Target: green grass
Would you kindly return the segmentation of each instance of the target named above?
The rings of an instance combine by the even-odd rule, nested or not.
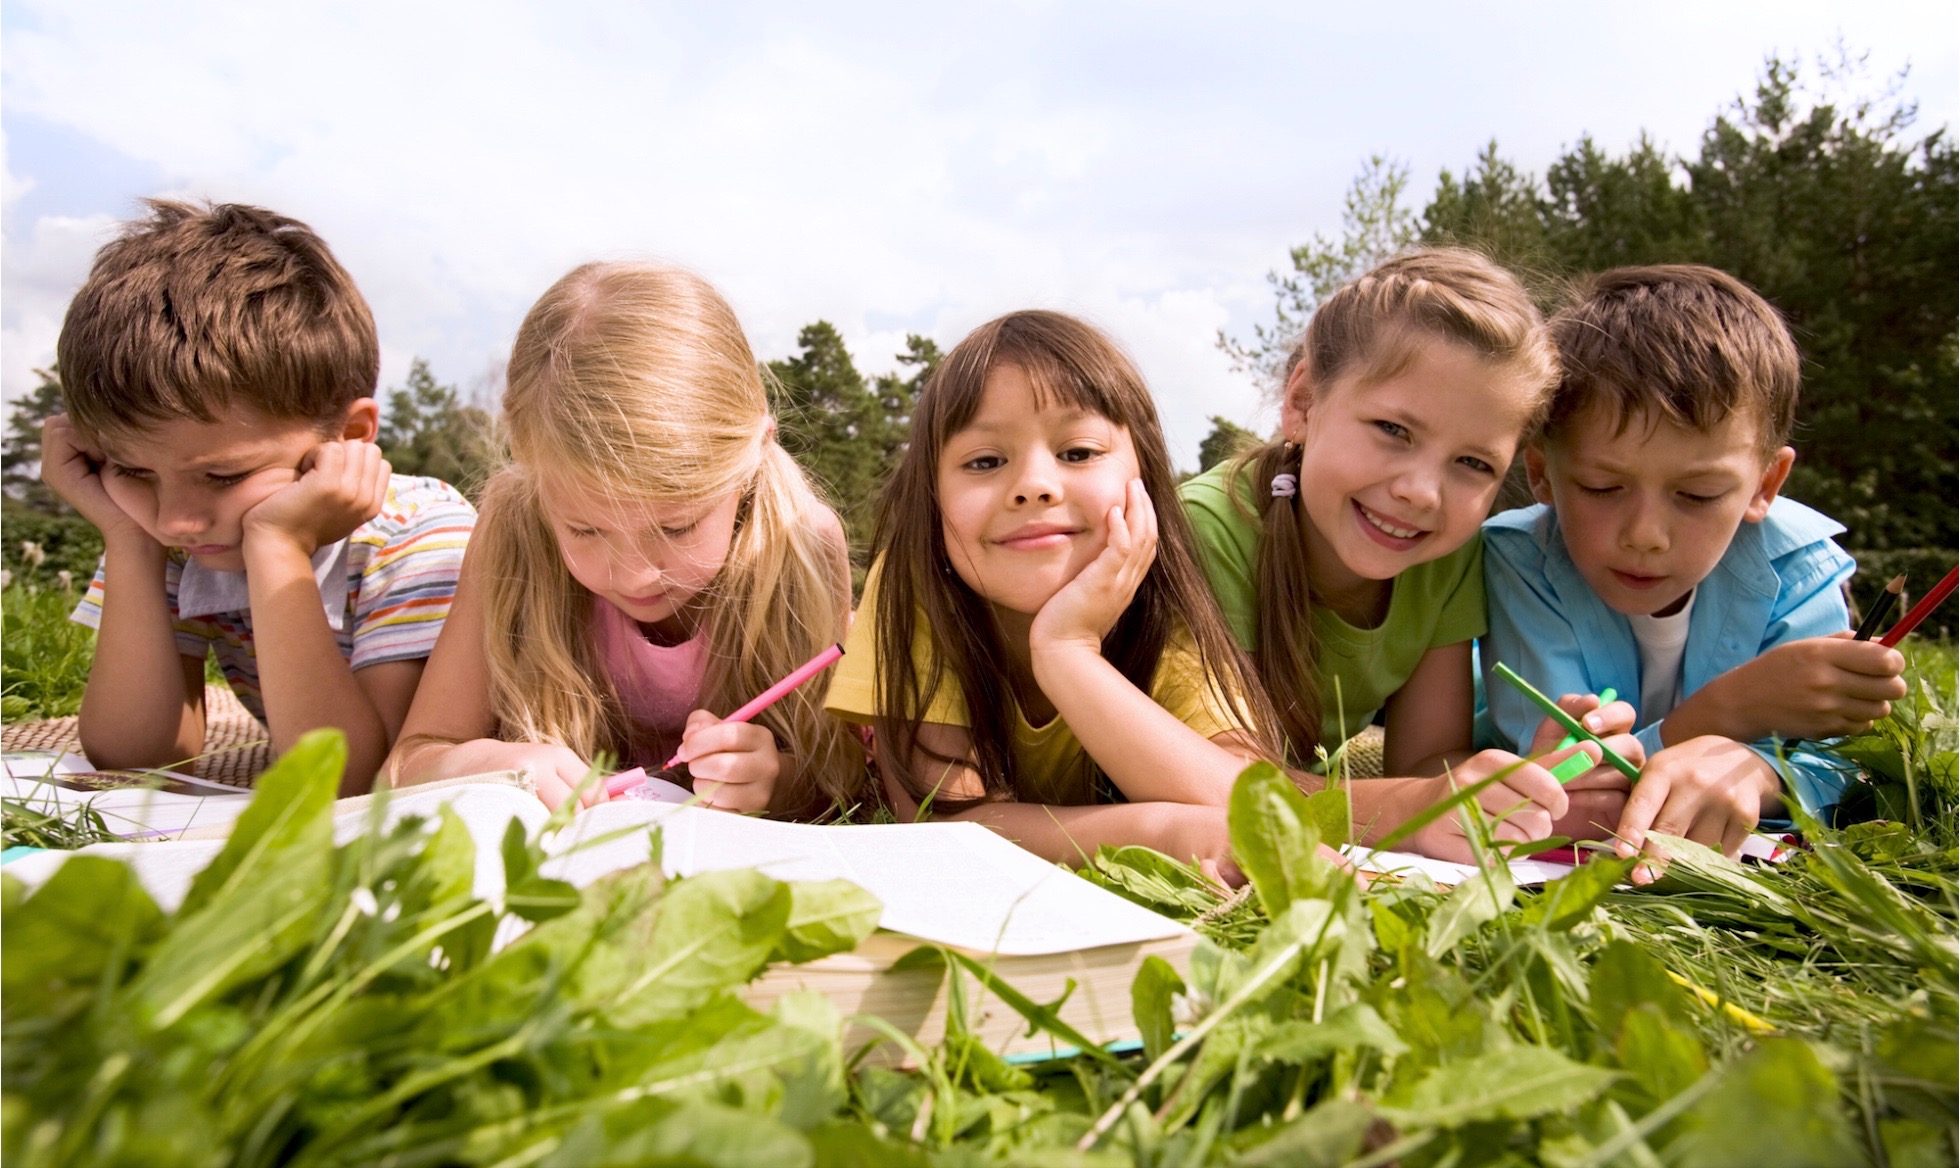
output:
[[[80,593],[51,587],[32,587],[14,583],[0,593],[0,624],[4,624],[4,641],[0,643],[0,717],[7,722],[69,716],[78,711],[94,646],[95,632],[68,619]]]

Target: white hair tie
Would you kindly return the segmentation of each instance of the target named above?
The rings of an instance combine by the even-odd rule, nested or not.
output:
[[[1289,473],[1279,473],[1274,476],[1271,482],[1271,497],[1276,498],[1292,498],[1297,495],[1298,487],[1298,479],[1296,475]]]

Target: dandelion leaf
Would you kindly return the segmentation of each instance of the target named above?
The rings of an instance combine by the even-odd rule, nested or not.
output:
[[[801,963],[853,949],[876,928],[883,906],[875,896],[847,880],[788,883],[790,906],[784,936],[771,959]]]
[[[1258,762],[1244,769],[1235,783],[1228,805],[1228,821],[1233,855],[1255,889],[1268,915],[1277,919],[1296,898],[1323,895],[1336,869],[1316,854],[1324,838],[1320,816],[1289,777],[1272,763]]]
[[[1614,1072],[1576,1062],[1552,1048],[1519,1045],[1439,1066],[1408,1088],[1395,1087],[1384,1097],[1384,1112],[1392,1110],[1403,1126],[1459,1127],[1468,1124],[1502,1120],[1523,1120],[1570,1111],[1600,1094],[1617,1076]]]
[[[1829,1168],[1863,1161],[1840,1106],[1838,1082],[1809,1044],[1797,1039],[1765,1038],[1756,1049],[1722,1068],[1717,1085],[1686,1114],[1685,1132],[1668,1147],[1668,1160],[1679,1168],[1726,1168],[1739,1164],[1777,1165],[1781,1168]]]

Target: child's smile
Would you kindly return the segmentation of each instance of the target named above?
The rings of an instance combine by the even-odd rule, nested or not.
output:
[[[1511,460],[1534,401],[1527,387],[1515,384],[1468,347],[1441,341],[1423,344],[1389,377],[1364,384],[1353,375],[1336,378],[1331,385],[1313,386],[1303,361],[1288,383],[1282,422],[1286,438],[1302,446],[1298,502],[1314,585],[1324,597],[1353,597],[1365,611],[1368,596],[1405,569],[1450,553],[1475,536]]]
[[[1105,544],[1104,523],[1111,507],[1124,503],[1128,482],[1138,474],[1138,463],[1127,431],[1100,416],[1038,395],[1024,370],[1004,364],[990,372],[979,407],[965,426],[948,439],[939,459],[938,487],[943,537],[954,572],[978,594],[1003,610],[1030,616],[1096,558]]]

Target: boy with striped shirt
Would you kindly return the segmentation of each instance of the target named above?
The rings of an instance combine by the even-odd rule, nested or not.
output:
[[[67,411],[44,424],[42,478],[104,534],[104,558],[73,619],[100,631],[80,716],[82,748],[98,767],[159,767],[197,756],[204,742],[203,667],[213,652],[235,694],[267,727],[276,752],[310,729],[337,726],[349,739],[342,794],[365,793],[393,743],[449,606],[474,512],[457,490],[437,480],[394,475],[376,447],[378,343],[370,311],[347,273],[306,225],[257,207],[160,202],[103,249],[68,311],[57,348]]]

